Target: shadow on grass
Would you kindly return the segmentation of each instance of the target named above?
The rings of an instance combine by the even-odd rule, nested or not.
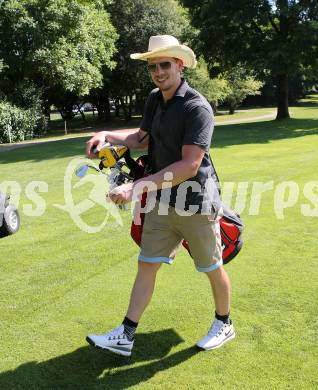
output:
[[[216,127],[212,144],[216,148],[221,148],[234,145],[251,144],[259,144],[268,143],[275,140],[296,138],[308,135],[318,134],[318,119],[296,119],[293,118],[280,121],[267,121],[251,123],[225,125]],[[85,151],[85,143],[90,137],[85,136],[77,138],[61,140],[15,149],[11,151],[0,153],[0,164],[24,161],[39,161],[76,156],[77,155],[84,155]],[[133,155],[138,156],[145,153],[138,152]]]
[[[213,141],[214,147],[223,147],[235,145],[250,144],[265,144],[275,140],[296,138],[308,135],[318,134],[318,119],[296,119],[293,118],[279,121],[267,121],[252,123],[247,123],[219,126],[221,127],[216,127]]]
[[[15,149],[9,151],[5,151],[0,153],[0,163],[9,163],[25,161],[39,161],[63,158],[80,155],[84,156],[85,152],[85,143],[89,138],[88,136],[79,137],[70,139],[63,139],[46,142],[35,144],[31,146],[27,145],[26,147],[19,147]]]
[[[89,346],[80,348],[68,354],[42,362],[32,362],[26,363],[13,370],[0,373],[0,389],[52,389],[73,388],[92,389],[96,388],[115,389],[125,389],[147,381],[157,373],[178,365],[195,355],[199,351],[194,347],[190,347],[167,356],[171,348],[183,342],[179,335],[171,328],[157,332],[137,335],[133,355],[129,358],[113,354],[107,351],[99,350]],[[130,367],[137,363],[137,367]]]

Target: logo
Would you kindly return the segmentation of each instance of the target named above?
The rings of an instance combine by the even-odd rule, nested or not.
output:
[[[79,166],[89,162],[90,165],[93,165],[91,160],[80,158],[74,158],[67,166],[64,177],[64,197],[65,203],[64,205],[54,204],[55,207],[68,213],[76,225],[83,231],[91,234],[99,232],[109,223],[110,216],[119,226],[123,226],[123,222],[119,211],[115,204],[106,198],[106,194],[110,188],[106,176],[100,173],[89,174],[80,179],[75,174],[76,170]],[[85,222],[83,214],[96,206],[102,207],[104,209],[103,220],[98,226],[92,226]],[[75,204],[73,196],[76,191],[76,198],[80,198],[90,184],[91,189],[87,197]]]

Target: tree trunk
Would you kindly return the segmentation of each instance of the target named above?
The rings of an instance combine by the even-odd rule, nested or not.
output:
[[[66,119],[66,116],[63,110],[58,110],[61,116],[63,121],[67,120]]]
[[[46,118],[47,118],[48,122],[49,124],[51,120],[51,117],[50,104],[47,102],[45,102],[43,111]]]
[[[229,107],[229,115],[233,115],[235,112],[235,107],[231,105]]]
[[[100,121],[103,119],[103,107],[98,99],[96,102],[95,100],[95,104],[97,111],[97,120]]]
[[[115,116],[118,117],[120,116],[120,103],[118,98],[117,97],[114,101],[115,105]]]
[[[125,122],[126,121],[128,121],[129,120],[128,115],[127,107],[125,102],[125,98],[121,97],[122,98],[119,98],[120,105],[123,111],[124,115]]]
[[[128,111],[129,120],[131,120],[132,116],[132,112],[133,104],[132,104],[133,102],[133,98],[130,94],[129,99],[129,113]]]
[[[105,119],[107,122],[110,121],[111,117],[110,110],[110,106],[109,97],[108,94],[105,98]]]
[[[288,75],[286,74],[281,74],[277,76],[277,114],[276,119],[278,120],[288,118],[290,117],[289,113],[288,100]]]
[[[136,114],[143,114],[144,107],[145,101],[145,100],[144,96],[140,94],[136,94],[135,104],[135,108],[134,110]]]
[[[228,102],[229,111],[229,115],[233,115],[235,112],[235,110],[237,106],[234,99],[229,99]]]
[[[288,75],[287,70],[282,70],[277,76],[277,114],[276,119],[278,120],[288,118],[290,117],[288,107]],[[279,11],[279,32],[280,38],[283,42],[287,43],[290,29],[288,16],[289,10],[289,0],[278,0],[277,4]]]
[[[213,114],[216,115],[217,113],[217,104],[216,102],[210,101],[209,103],[213,111]]]
[[[83,121],[86,121],[86,116],[85,118],[84,110],[82,110],[82,106],[84,105],[81,105],[77,104],[78,112],[79,112],[81,116]]]

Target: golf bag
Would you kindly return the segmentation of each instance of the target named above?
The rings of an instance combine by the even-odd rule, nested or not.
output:
[[[227,264],[238,254],[242,247],[243,243],[242,238],[242,234],[244,226],[240,216],[223,203],[222,202],[223,214],[219,221],[223,253],[222,251],[223,264]],[[131,237],[139,247],[141,244],[142,235],[145,213],[139,212],[139,224],[135,224],[134,220],[132,221],[131,228]],[[147,170],[148,156],[141,156],[136,161],[139,167],[143,168],[143,170],[139,169],[138,174],[133,177],[136,180],[147,175]],[[140,205],[141,210],[145,208],[147,197],[147,193],[143,193],[141,198]],[[191,253],[189,245],[187,241],[183,239],[182,244],[188,251],[191,257]]]

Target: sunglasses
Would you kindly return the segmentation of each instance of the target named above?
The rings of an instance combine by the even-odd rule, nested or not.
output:
[[[148,64],[148,70],[152,73],[153,73],[157,70],[157,66],[161,68],[161,70],[168,70],[172,67],[171,66],[172,63],[168,61],[164,62],[151,64]]]

